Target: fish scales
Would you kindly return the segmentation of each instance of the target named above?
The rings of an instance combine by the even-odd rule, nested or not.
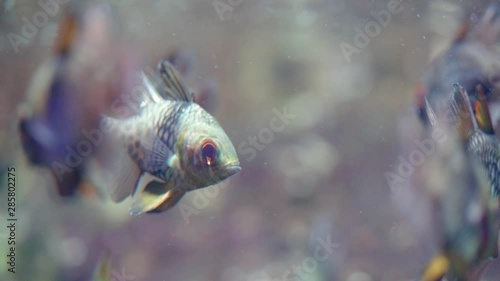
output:
[[[480,161],[484,165],[488,172],[490,185],[491,185],[491,196],[500,196],[500,177],[499,173],[500,169],[498,161],[500,158],[499,146],[497,141],[494,136],[490,136],[478,131],[473,134],[468,141],[467,146],[468,152],[477,157]]]

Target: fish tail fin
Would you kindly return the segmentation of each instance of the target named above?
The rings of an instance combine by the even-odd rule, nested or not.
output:
[[[108,129],[109,133],[106,134],[102,149],[96,159],[97,160],[97,164],[93,171],[105,182],[107,192],[113,201],[120,202],[133,193],[135,185],[139,178],[141,172],[138,166],[129,155],[124,143],[121,141],[122,133],[124,130],[118,120],[111,117],[104,116],[102,121]]]
[[[478,126],[483,132],[487,134],[493,135],[495,134],[488,105],[487,103],[486,96],[483,86],[479,84],[476,87],[476,99],[474,105],[475,115]]]
[[[467,93],[465,89],[457,84],[453,84],[453,94],[451,100],[451,107],[454,112],[457,119],[457,126],[459,134],[462,139],[467,139],[475,130],[477,125],[475,122],[474,116],[469,98]]]
[[[107,190],[112,200],[116,202],[121,202],[126,198],[133,193],[135,185],[139,178],[140,174],[140,170],[136,163],[132,160],[125,150],[122,152],[117,152],[119,156],[115,159],[113,161],[109,166],[111,178],[108,181]]]

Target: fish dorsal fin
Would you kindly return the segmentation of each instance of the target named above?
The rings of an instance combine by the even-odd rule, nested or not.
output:
[[[160,93],[164,98],[169,99],[180,101],[193,102],[193,96],[189,94],[188,88],[185,84],[179,72],[175,68],[172,63],[167,60],[162,60],[158,65],[158,71],[162,80],[164,88],[162,92],[160,89]]]
[[[159,208],[168,209],[177,203],[185,192],[180,190],[175,190],[173,182],[166,182],[148,173],[143,173],[138,181],[136,191],[133,197],[133,203],[129,210],[131,215],[138,215],[155,211]]]
[[[150,103],[159,103],[163,101],[164,99],[160,93],[158,87],[154,87],[157,83],[158,79],[154,75],[156,74],[148,74],[144,71],[140,73],[140,77],[142,84],[146,89],[146,91],[141,92],[141,96],[137,98],[141,101],[140,102],[139,107],[141,108],[145,106]]]
[[[471,105],[468,95],[464,88],[457,84],[453,84],[453,93],[451,101],[451,106],[457,118],[457,127],[460,135],[462,139],[467,139],[475,130],[477,126],[475,123],[475,121]]]
[[[476,93],[477,97],[474,105],[476,122],[478,126],[485,134],[495,135],[488,106],[484,89],[480,84],[476,88]]]

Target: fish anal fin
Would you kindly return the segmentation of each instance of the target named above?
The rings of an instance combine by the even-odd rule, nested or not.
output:
[[[479,127],[483,132],[491,135],[495,135],[491,119],[491,117],[485,94],[484,89],[480,84],[476,88],[476,93],[477,97],[474,105],[476,121]]]

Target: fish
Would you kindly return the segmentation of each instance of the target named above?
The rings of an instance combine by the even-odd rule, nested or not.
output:
[[[79,133],[79,129],[83,124],[81,103],[80,97],[67,75],[67,66],[73,54],[75,39],[80,20],[75,14],[68,14],[60,25],[60,31],[53,48],[54,52],[52,56],[39,66],[32,79],[27,90],[27,101],[19,108],[19,116],[18,129],[22,147],[29,162],[34,165],[49,167],[55,161],[62,161],[67,153],[64,149],[67,145],[72,145],[76,143]],[[74,194],[76,189],[74,187],[82,178],[81,167],[77,167],[70,172],[65,174],[57,183],[58,193],[62,196],[69,196]]]
[[[100,257],[92,275],[91,281],[109,281],[114,280],[112,274],[112,269],[110,255],[109,251],[105,251]]]
[[[498,99],[498,91],[500,79],[500,62],[497,58],[500,54],[497,41],[500,36],[500,9],[498,5],[490,5],[476,24],[469,19],[465,22],[456,34],[448,49],[436,57],[432,62],[421,80],[416,87],[414,92],[417,114],[423,123],[429,125],[429,121],[425,108],[425,98],[438,113],[448,109],[448,102],[453,91],[453,84],[457,83],[464,87],[469,96],[470,101],[474,104],[476,88],[479,84],[484,89],[485,97],[493,113],[499,111],[495,101]],[[491,108],[491,104],[495,104],[495,108]]]
[[[34,73],[26,90],[26,99],[18,109],[18,131],[22,148],[29,164],[45,168],[51,173],[58,196],[67,197],[89,194],[100,194],[99,189],[92,187],[95,192],[87,192],[86,187],[94,186],[82,184],[89,181],[90,160],[101,148],[91,139],[91,145],[86,146],[84,153],[77,152],[79,145],[89,144],[89,133],[98,130],[103,114],[109,112],[113,102],[117,100],[127,86],[128,76],[135,72],[134,56],[132,52],[114,45],[114,36],[112,32],[113,18],[108,6],[97,4],[85,8],[76,6],[64,12],[52,49],[52,53],[43,60]]]
[[[104,165],[108,175],[112,175],[107,184],[108,193],[113,201],[120,202],[131,195],[132,201],[129,211],[134,216],[146,213],[161,212],[172,208],[183,196],[186,192],[213,185],[238,173],[241,169],[236,151],[228,136],[215,118],[194,101],[194,97],[171,62],[166,59],[159,62],[156,77],[142,73],[142,79],[147,90],[139,101],[139,113],[127,118],[104,117],[102,122],[109,129],[108,142],[114,151],[111,163]],[[152,83],[160,79],[161,83]]]
[[[491,122],[487,120],[489,113],[483,96],[474,102],[476,109],[474,113],[465,89],[456,84],[449,104],[456,118],[454,126],[450,126],[449,120],[444,121],[432,108],[427,101],[426,112],[432,125],[448,127],[447,134],[453,137],[438,146],[435,154],[430,157],[429,162],[424,164],[425,178],[424,183],[434,201],[433,206],[438,217],[439,232],[441,235],[439,251],[429,262],[422,274],[421,281],[440,281],[447,275],[461,281],[470,280],[471,276],[479,277],[482,273],[489,260],[498,257],[498,224],[499,214],[497,193],[498,191],[496,162],[498,164],[500,147],[498,140],[491,134],[491,128],[487,128]]]

